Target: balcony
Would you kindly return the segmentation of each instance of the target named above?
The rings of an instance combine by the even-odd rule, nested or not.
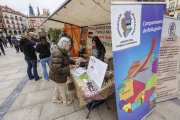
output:
[[[12,17],[10,17],[10,19],[15,19]]]
[[[179,3],[176,7],[176,10],[180,10],[180,5]]]
[[[4,16],[4,18],[9,19],[9,17],[8,16]]]

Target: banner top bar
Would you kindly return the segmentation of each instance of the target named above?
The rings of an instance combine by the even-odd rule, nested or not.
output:
[[[166,2],[129,2],[115,1],[111,1],[111,4],[114,5],[118,4],[125,5],[130,5],[128,4],[132,5],[136,5],[147,4],[166,4]]]

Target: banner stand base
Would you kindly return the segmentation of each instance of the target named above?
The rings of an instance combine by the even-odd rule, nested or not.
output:
[[[154,109],[154,107],[148,114],[141,119],[142,120],[146,120],[146,117],[150,114],[151,114]]]

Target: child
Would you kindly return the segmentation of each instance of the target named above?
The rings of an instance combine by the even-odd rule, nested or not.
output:
[[[55,50],[56,48],[57,50],[57,46],[55,40],[52,40],[52,43],[50,48],[50,52],[53,53]]]

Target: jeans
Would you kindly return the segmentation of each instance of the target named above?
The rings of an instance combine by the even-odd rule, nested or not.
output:
[[[37,61],[35,60],[26,60],[27,64],[28,64],[27,73],[30,80],[33,80],[31,79],[35,78],[35,80],[39,80],[39,76],[37,72]],[[32,72],[32,67],[33,69],[33,75]]]
[[[15,46],[16,51],[18,54],[19,50],[19,46]]]
[[[46,57],[48,58],[40,59],[40,61],[42,66],[43,72],[43,76],[45,80],[49,80],[49,77],[47,72],[46,63],[48,64],[49,68],[51,68],[51,58],[50,57]]]
[[[0,43],[0,48],[3,54],[5,54],[4,48],[1,42]]]

